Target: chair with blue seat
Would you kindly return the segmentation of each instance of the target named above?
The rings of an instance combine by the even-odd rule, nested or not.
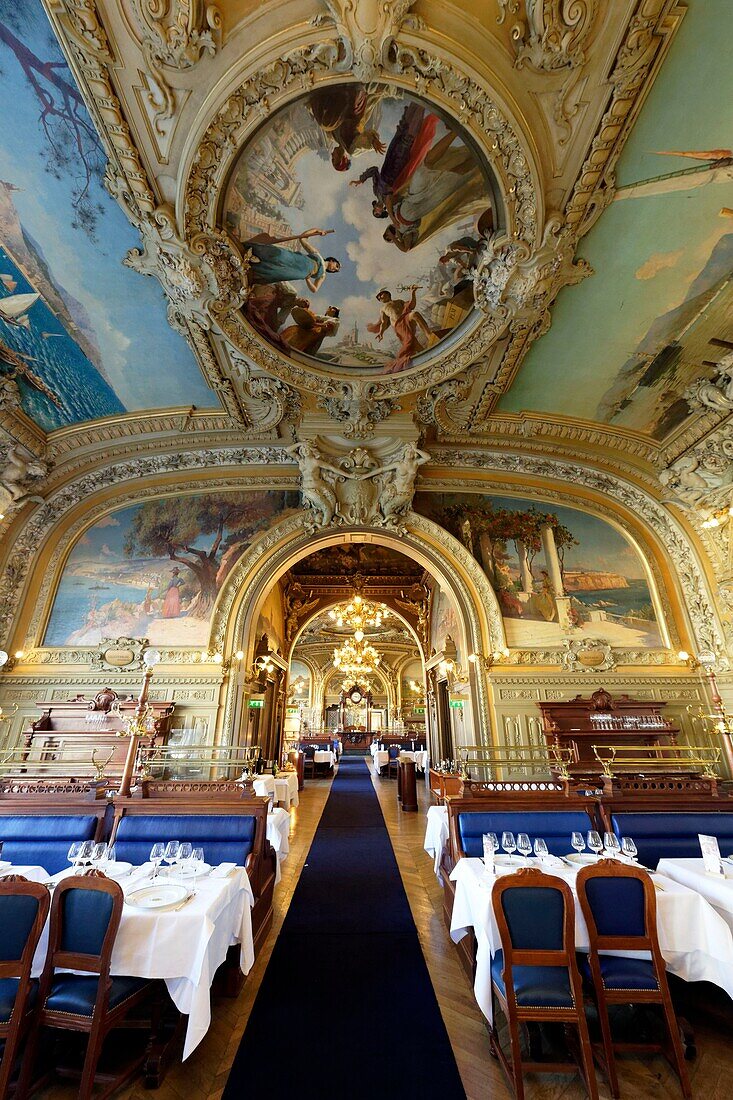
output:
[[[636,843],[639,859],[642,864],[655,868],[661,858],[691,858],[700,856],[699,834],[717,836],[722,851],[733,851],[733,813],[716,811],[706,812],[656,812],[652,811],[628,812],[613,811],[610,816],[610,826],[618,837],[631,836]]]
[[[5,1041],[0,1062],[0,1098],[8,1095],[11,1078],[21,1043],[31,1024],[38,986],[38,982],[31,978],[32,961],[49,911],[50,897],[48,889],[41,884],[30,882],[20,876],[8,876],[0,882],[0,1020],[0,1041]]]
[[[390,778],[394,772],[395,777],[397,777],[399,770],[399,758],[401,751],[401,745],[390,745],[388,748],[387,777]]]
[[[590,1100],[598,1099],[592,1052],[584,1009],[582,983],[576,960],[574,928],[575,922],[572,892],[565,881],[532,868],[496,879],[492,891],[492,905],[501,941],[501,950],[496,952],[491,964],[492,996],[500,1003],[509,1027],[511,1051],[511,1064],[500,1045],[495,1013],[490,1032],[491,1049],[503,1068],[518,1100],[524,1097],[523,1071],[557,1073],[580,1068]],[[578,1063],[522,1060],[519,1025],[540,1022],[562,1023],[576,1028],[580,1046]]]
[[[111,957],[122,914],[123,892],[118,883],[92,871],[89,875],[67,877],[56,885],[52,901],[48,952],[38,991],[38,1006],[18,1086],[17,1100],[25,1100],[32,1082],[41,1027],[86,1033],[88,1037],[78,1096],[82,1100],[92,1098],[95,1083],[102,1082],[105,1086],[95,1099],[101,1100],[126,1083],[139,1069],[145,1058],[144,1046],[114,1075],[97,1073],[97,1067],[105,1039],[112,1030],[121,1026],[135,1026],[150,1029],[150,1020],[129,1021],[130,1011],[155,993],[156,983],[146,979],[127,977],[110,977]]]
[[[465,810],[459,799],[449,806],[449,820],[454,833],[452,840],[456,859],[463,856],[480,857],[483,853],[483,834],[494,833],[499,836],[506,831],[514,833],[525,832],[533,839],[542,838],[546,841],[549,853],[558,856],[566,855],[571,849],[571,835],[575,830],[584,834],[594,826],[586,810],[513,810],[484,808]]]
[[[657,935],[655,888],[651,877],[641,868],[605,859],[593,865],[582,867],[577,878],[577,893],[588,930],[590,950],[583,964],[586,980],[593,988],[601,1029],[604,1067],[614,1097],[620,1096],[615,1060],[615,1050],[663,1052],[678,1073],[683,1094],[687,1099],[692,1096],[684,1059],[684,1054]],[[613,1042],[608,1010],[609,1005],[628,1004],[659,1004],[662,1008],[670,1045]],[[608,954],[608,952],[641,952],[650,954],[649,959]]]

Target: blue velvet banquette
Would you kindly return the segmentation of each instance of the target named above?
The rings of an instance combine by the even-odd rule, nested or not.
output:
[[[79,812],[74,814],[37,814],[3,813],[0,817],[0,839],[3,843],[2,859],[10,861],[17,866],[41,866],[50,874],[54,874],[68,867],[67,853],[73,841],[98,839],[97,831],[103,814]]]
[[[611,817],[612,828],[618,837],[629,836],[636,842],[639,862],[655,868],[661,858],[700,857],[699,833],[717,837],[722,855],[733,854],[733,812],[655,812],[646,810],[642,812],[614,812]]]
[[[542,838],[546,841],[549,853],[556,855],[566,855],[571,849],[570,839],[572,831],[578,831],[584,834],[595,825],[585,810],[550,810],[532,811],[499,809],[495,810],[467,810],[463,812],[458,807],[456,811],[457,838],[459,846],[458,856],[478,857],[483,854],[483,834],[493,832],[501,840],[502,832],[509,831],[515,834],[522,832],[527,833],[531,840]]]
[[[148,861],[152,844],[169,840],[188,841],[195,847],[203,848],[206,862],[212,865],[228,862],[243,866],[254,847],[257,819],[253,814],[208,814],[204,812],[193,814],[149,814],[139,813],[120,817],[115,836],[117,859],[138,865]]]

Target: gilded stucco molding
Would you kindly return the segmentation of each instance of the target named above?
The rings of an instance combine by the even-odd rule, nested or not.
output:
[[[513,473],[521,476],[546,478],[560,484],[583,486],[615,501],[640,519],[658,538],[674,568],[680,584],[684,604],[700,650],[707,649],[716,653],[722,667],[729,667],[728,651],[715,610],[702,567],[684,530],[668,510],[647,492],[621,479],[585,466],[531,456],[451,450],[443,450],[433,455],[435,469],[444,466],[460,468],[464,471],[482,469],[492,473]],[[459,487],[476,492],[476,480],[452,479],[445,483],[431,480],[430,486],[452,491]],[[664,586],[656,576],[658,595],[664,601]],[[566,490],[557,494],[558,502],[567,501],[570,493]],[[648,552],[647,562],[654,571],[655,555]],[[674,631],[674,619],[668,616],[668,629]],[[517,491],[517,484],[505,487],[505,491]],[[554,499],[551,490],[541,495]],[[603,505],[596,505],[596,510],[602,509]]]

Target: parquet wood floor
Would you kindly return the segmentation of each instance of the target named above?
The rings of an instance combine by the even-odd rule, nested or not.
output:
[[[405,814],[397,806],[395,780],[373,778],[437,998],[451,1040],[468,1100],[507,1100],[511,1096],[497,1063],[489,1056],[486,1026],[442,920],[442,891],[433,874],[432,862],[422,848],[429,795],[420,787],[420,813]],[[152,1094],[138,1084],[117,1094],[123,1100],[192,1100],[219,1100],[278,933],[291,900],[330,789],[330,780],[308,781],[297,810],[292,811],[290,856],[283,865],[283,879],[276,889],[274,926],[237,1000],[217,999],[214,1004],[212,1025],[205,1039],[185,1064],[173,1066],[160,1090]],[[699,1048],[696,1060],[688,1064],[694,1096],[711,1100],[730,1100],[733,1095],[733,1052],[730,1045],[730,1028],[706,1024],[702,1019],[692,1018]],[[675,1075],[662,1057],[618,1059],[622,1097],[644,1100],[681,1096]],[[583,1100],[586,1094],[578,1076],[525,1077],[526,1100]],[[73,1100],[74,1087],[55,1086],[42,1093],[43,1100]],[[329,1094],[327,1058],[323,1059],[323,1100],[349,1100]],[[263,1052],[263,1057],[278,1057],[279,1035],[273,1035],[273,1050]],[[603,1100],[610,1096],[600,1073],[598,1086]],[[287,1020],[287,995],[284,991],[283,1012]],[[415,1051],[415,1056],[429,1057],[429,1051]],[[273,1096],[278,1096],[273,1072]]]

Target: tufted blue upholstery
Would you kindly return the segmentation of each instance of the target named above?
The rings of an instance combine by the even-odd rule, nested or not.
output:
[[[568,969],[563,966],[516,966],[512,966],[512,978],[517,1005],[527,1007],[573,1008],[573,1002]],[[491,967],[492,979],[502,995],[506,996],[505,988],[502,972],[504,963],[503,952],[498,950],[492,960]]]
[[[546,811],[533,812],[513,811],[494,811],[466,812],[458,814],[458,828],[462,848],[467,856],[480,857],[483,853],[482,837],[484,833],[493,832],[500,838],[503,831],[525,832],[533,839],[540,837],[545,839],[549,853],[556,855],[564,855],[571,851],[570,836],[573,831],[587,832],[591,825],[588,815],[581,811]]]
[[[5,978],[0,980],[0,1024],[5,1024],[10,1021],[16,998],[20,980],[16,978]],[[35,979],[30,982],[26,1007],[30,1008],[34,1003],[38,992],[38,983]]]
[[[536,887],[517,887],[505,890],[501,896],[501,903],[507,922],[512,945],[515,950],[563,950],[564,899],[560,890]]]
[[[55,976],[45,1006],[47,1010],[88,1016],[92,1016],[97,996],[99,984],[97,977],[85,977],[60,973]],[[125,977],[116,977],[111,979],[111,986],[108,1006],[111,1010],[148,984],[148,979]]]
[[[585,883],[585,891],[594,919],[599,936],[646,936],[644,888],[639,880],[610,875],[606,877],[589,878]]]
[[[3,858],[18,866],[41,866],[51,875],[68,867],[67,855],[71,842],[94,839],[98,819],[94,816],[58,815],[9,815],[0,817],[0,840],[4,841]]]
[[[110,895],[96,891],[77,888],[66,891],[62,897],[62,930],[60,950],[97,956],[101,953],[104,938],[108,928],[112,912],[113,899]]]
[[[157,842],[171,840],[186,841],[203,848],[205,861],[213,866],[227,861],[243,866],[253,846],[256,824],[255,815],[209,815],[205,814],[185,815],[154,815],[136,814],[121,817],[116,835],[116,847],[117,859],[139,865],[148,860],[152,845]]]
[[[401,750],[397,745],[393,745],[388,747],[388,759],[393,760],[398,759],[400,754]]]
[[[642,990],[658,990],[659,987],[652,964],[649,960],[618,956],[600,955],[599,960],[604,987],[608,989],[637,991]],[[587,983],[592,986],[591,971],[587,955],[578,955],[581,972]]]
[[[618,837],[626,835],[632,837],[636,843],[640,863],[655,867],[661,858],[700,857],[698,833],[717,836],[723,855],[733,853],[733,812],[688,812],[674,813],[638,812],[614,814],[611,822]]]
[[[37,898],[28,895],[16,894],[0,895],[0,962],[13,962],[21,959],[39,909],[39,902]]]

